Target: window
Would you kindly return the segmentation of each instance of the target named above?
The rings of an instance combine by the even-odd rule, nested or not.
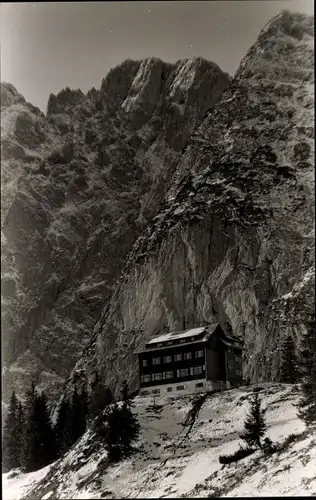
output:
[[[152,392],[152,394],[160,394],[160,389],[154,389]]]
[[[168,387],[167,390],[167,392],[172,392],[172,387]]]
[[[184,390],[185,388],[185,386],[183,385],[179,385],[181,386],[177,386],[176,389],[179,390]]]
[[[174,343],[172,341],[168,341],[167,344],[168,345],[172,345]]]
[[[171,363],[172,361],[172,356],[170,355],[166,356],[164,356],[163,361],[165,363]]]
[[[190,368],[190,375],[199,375],[203,373],[203,371],[202,366],[196,366],[198,367],[194,367]]]
[[[160,357],[155,357],[157,358],[153,358],[153,365],[159,365],[161,361]]]
[[[186,352],[188,353],[184,353],[184,359],[187,360],[192,359],[192,352]]]
[[[144,383],[147,383],[152,381],[152,375],[150,374],[146,375],[144,375],[143,378]]]
[[[154,381],[158,381],[162,380],[162,373],[154,373],[153,375],[153,379]]]
[[[186,342],[186,340],[184,339],[180,339],[180,344],[182,344]]]
[[[187,377],[189,374],[189,369],[187,368],[183,369],[181,369],[177,370],[177,377],[180,378]]]
[[[204,350],[199,350],[195,352],[195,356],[196,358],[200,358],[204,357]]]
[[[195,384],[195,386],[196,388],[203,387],[204,383],[203,385],[203,382],[202,382]]]
[[[181,361],[182,359],[182,353],[174,355],[174,360],[177,361]]]
[[[147,367],[148,365],[148,360],[147,359],[143,359],[142,361],[142,365],[143,367]]]
[[[201,375],[205,370],[205,365],[201,366],[191,367],[190,370],[190,374],[191,376],[196,375]]]
[[[163,378],[166,379],[172,379],[174,375],[173,371],[168,371],[163,373]]]

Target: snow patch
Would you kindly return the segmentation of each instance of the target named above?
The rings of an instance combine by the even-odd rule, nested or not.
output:
[[[35,473],[10,478],[13,494],[6,494],[5,499],[18,500],[28,493],[28,500],[36,493],[36,498],[50,498],[51,492],[50,484],[54,484],[54,495],[58,498],[102,498],[105,491],[110,498],[144,498],[179,497],[240,496],[311,495],[316,493],[315,454],[315,436],[305,434],[285,450],[270,457],[262,456],[260,450],[235,464],[224,466],[219,463],[219,456],[235,453],[241,443],[239,435],[243,428],[245,416],[249,409],[249,401],[253,387],[240,388],[209,395],[202,407],[190,433],[182,425],[192,404],[192,395],[156,398],[156,411],[152,405],[152,399],[136,396],[134,411],[138,416],[141,426],[141,435],[133,455],[118,464],[108,467],[105,460],[107,455],[103,445],[96,446],[95,437],[89,430],[76,445],[51,470],[52,474],[42,486],[44,497],[40,497],[41,489],[40,479],[46,475],[40,471],[38,482]],[[305,425],[297,418],[295,405],[298,395],[291,384],[261,384],[262,406],[266,409],[267,435],[274,441],[281,442],[290,434],[305,431]],[[8,486],[8,475],[4,475],[6,489]]]
[[[53,464],[52,464],[42,469],[34,472],[28,473],[21,473],[19,470],[15,471],[11,471],[2,475],[2,486],[3,500],[18,500],[27,493],[33,486],[44,478],[50,469]]]

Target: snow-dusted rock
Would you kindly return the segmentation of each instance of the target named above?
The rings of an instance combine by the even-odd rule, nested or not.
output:
[[[29,384],[32,376],[51,395],[57,395],[58,388],[81,356],[92,335],[93,328],[110,296],[115,281],[119,276],[125,258],[142,229],[157,212],[180,155],[179,144],[184,147],[197,120],[204,116],[230,82],[228,76],[212,63],[200,60],[191,61],[189,70],[199,72],[197,85],[195,80],[186,86],[188,112],[183,116],[180,130],[172,113],[172,84],[184,62],[170,64],[151,58],[143,61],[126,61],[109,72],[103,81],[100,90],[93,89],[85,95],[79,90],[64,89],[55,96],[50,96],[46,116],[28,102],[9,84],[2,84],[3,104],[1,109],[2,145],[2,231],[4,238],[2,261],[2,324],[5,368],[3,380],[5,399],[13,387],[21,394]],[[172,134],[173,128],[177,130],[177,145]]]
[[[132,352],[159,332],[199,326],[205,322],[220,322],[224,329],[230,329],[245,340],[244,375],[255,381],[278,380],[280,372],[279,346],[284,335],[290,333],[298,340],[312,318],[310,312],[314,310],[314,176],[314,113],[312,92],[313,84],[313,17],[283,11],[267,24],[242,62],[232,82],[192,135],[176,167],[159,214],[135,243],[124,265],[123,272],[110,300],[94,330],[94,337],[86,357],[79,361],[80,369],[89,372],[97,366],[106,383],[115,391],[127,373],[132,388],[137,388],[137,357]],[[196,74],[191,63],[183,62],[179,67],[171,91],[175,96],[193,82]],[[282,313],[278,300],[293,290],[302,291],[308,303],[297,313],[305,299],[287,302],[291,312]],[[186,67],[188,72],[185,79],[182,73]]]
[[[86,94],[68,89],[50,97],[47,116],[22,99],[14,87],[3,83],[2,128],[2,223],[3,241],[2,270],[3,340],[5,365],[4,396],[14,387],[21,393],[32,376],[53,395],[79,359],[69,383],[84,383],[96,369],[114,392],[126,374],[133,389],[137,384],[137,361],[133,350],[158,332],[198,326],[204,322],[217,322],[245,339],[244,372],[254,380],[278,380],[280,364],[278,349],[284,333],[291,332],[298,340],[311,318],[309,310],[313,310],[314,220],[314,198],[313,17],[284,11],[269,22],[241,63],[233,80],[214,64],[199,58],[167,64],[153,57],[142,61],[124,61],[103,79],[100,90],[93,89]]]

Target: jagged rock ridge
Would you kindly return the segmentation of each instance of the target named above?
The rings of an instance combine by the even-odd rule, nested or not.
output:
[[[298,342],[308,323],[313,320],[314,302],[314,197],[313,190],[314,140],[314,84],[313,17],[283,11],[267,24],[243,60],[231,84],[195,131],[185,148],[176,168],[160,212],[135,243],[128,257],[111,299],[94,330],[94,338],[73,372],[72,382],[88,380],[97,366],[105,382],[115,391],[121,380],[127,376],[133,389],[137,387],[137,358],[132,352],[160,331],[193,327],[205,323],[220,322],[223,328],[243,337],[245,342],[244,371],[253,381],[278,380],[280,373],[279,345],[284,335],[289,334]]]
[[[125,258],[139,234],[158,212],[182,151],[193,131],[229,85],[231,78],[216,65],[200,58],[167,64],[158,59],[150,58],[142,61],[126,61],[109,72],[102,82],[100,90],[92,89],[86,94],[67,88],[49,98],[46,116],[24,99],[11,84],[1,84],[2,208],[2,309],[3,386],[5,399],[14,386],[18,393],[26,389],[32,377],[54,397],[89,342],[93,328],[110,296],[115,279],[119,276]]]
[[[289,333],[299,340],[314,307],[313,165],[314,161],[313,90],[313,17],[283,12],[267,24],[245,57],[232,81],[215,65],[199,59],[181,61],[171,66],[153,58],[143,61],[127,61],[110,72],[98,90],[93,89],[86,94],[68,89],[49,99],[47,117],[25,101],[12,86],[2,85],[3,169],[5,176],[2,222],[3,240],[3,339],[7,360],[4,379],[5,387],[24,389],[28,374],[35,373],[39,384],[54,394],[80,356],[70,382],[86,381],[97,367],[103,379],[115,392],[119,381],[127,375],[132,388],[137,385],[137,367],[134,349],[160,331],[219,321],[226,331],[230,329],[245,339],[245,374],[255,380],[278,380],[279,374],[278,345],[284,334]],[[93,327],[104,306],[100,321]]]

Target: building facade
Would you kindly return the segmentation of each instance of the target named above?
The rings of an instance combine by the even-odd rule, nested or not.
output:
[[[192,329],[180,332],[169,333],[155,338],[146,344],[145,349],[138,352],[140,395],[170,395],[184,391],[188,393],[201,392],[207,390],[219,390],[242,384],[242,346],[238,339],[226,335],[218,323],[209,326]]]

